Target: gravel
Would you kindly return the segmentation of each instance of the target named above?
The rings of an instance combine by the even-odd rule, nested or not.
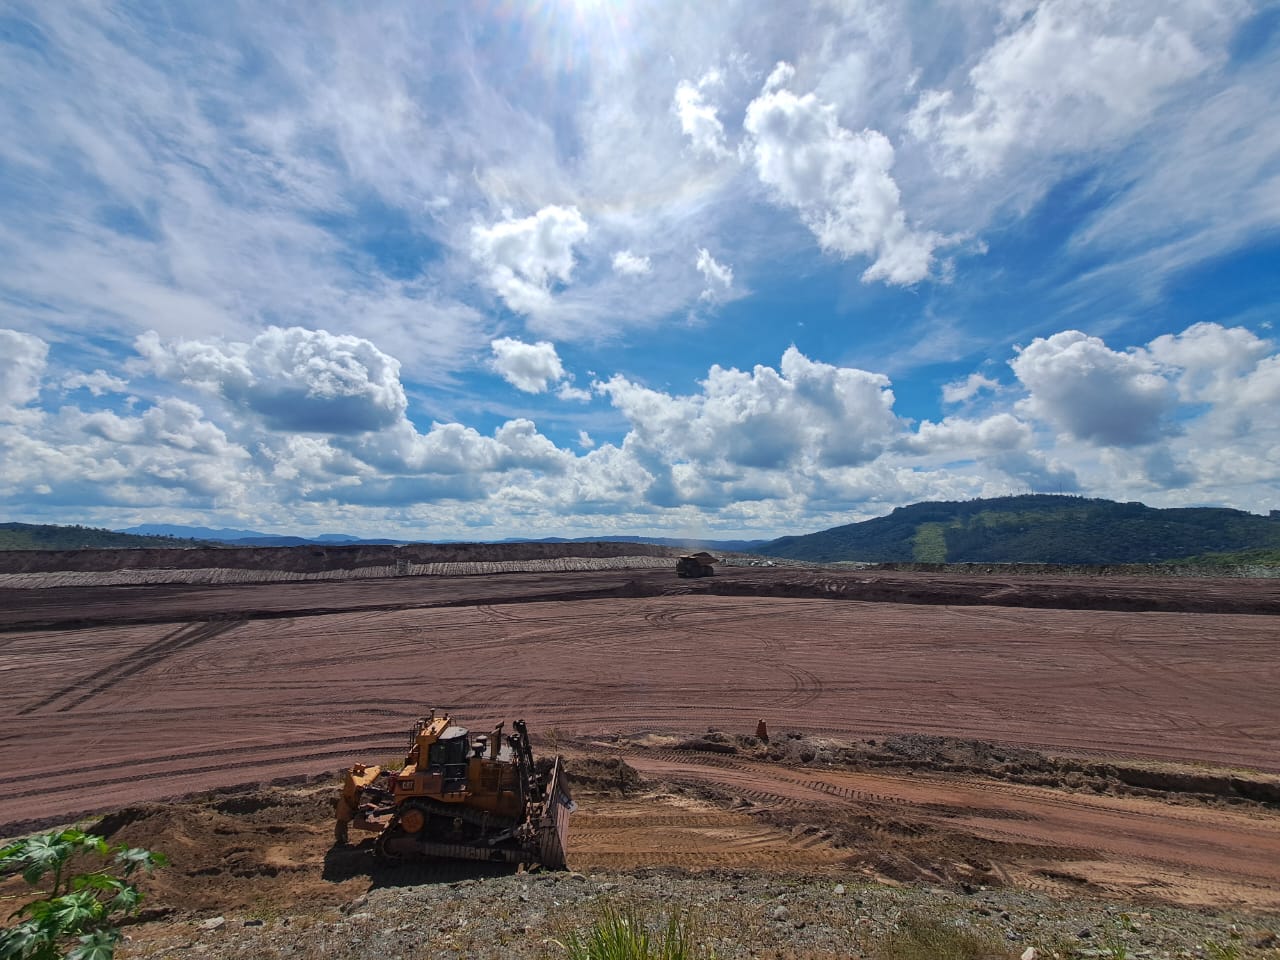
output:
[[[1280,918],[1153,906],[1130,907],[1110,901],[1056,898],[1026,891],[974,889],[970,894],[938,888],[741,874],[684,875],[657,871],[622,874],[545,873],[375,889],[340,908],[313,912],[301,903],[293,914],[194,918],[130,927],[121,957],[328,958],[552,958],[566,955],[561,943],[573,930],[586,930],[604,907],[630,908],[659,924],[673,914],[687,914],[694,926],[696,943],[720,958],[836,958],[870,956],[905,913],[926,913],[952,925],[977,929],[998,945],[992,957],[1069,958],[1190,958],[1263,957],[1280,960],[1275,932]]]

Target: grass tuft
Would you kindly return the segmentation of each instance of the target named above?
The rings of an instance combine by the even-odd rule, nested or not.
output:
[[[601,909],[599,917],[584,934],[574,930],[562,945],[569,960],[695,960],[700,957],[714,960],[714,953],[698,950],[694,944],[691,924],[686,915],[673,913],[662,923],[651,927],[634,907],[619,908],[606,904]]]
[[[1012,956],[1004,944],[974,928],[957,926],[926,912],[911,912],[903,915],[896,928],[873,946],[872,955],[877,960],[993,960],[1007,958]]]

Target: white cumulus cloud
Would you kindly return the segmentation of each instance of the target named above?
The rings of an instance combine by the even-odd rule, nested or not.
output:
[[[39,337],[9,329],[0,329],[0,416],[8,408],[12,411],[27,405],[38,397],[48,354],[48,344]]]
[[[652,265],[649,257],[635,255],[629,249],[616,252],[612,260],[613,271],[624,276],[639,276],[651,273]]]
[[[705,301],[715,301],[721,299],[733,286],[733,270],[729,265],[718,263],[706,248],[699,248],[695,262],[695,268],[703,277],[706,285],[699,298]]]
[[[926,421],[920,424],[915,434],[904,441],[904,449],[919,453],[961,452],[974,459],[998,452],[1027,449],[1033,440],[1030,426],[1008,413],[999,413],[982,420],[947,417],[937,423]]]
[[[490,362],[493,369],[519,390],[530,393],[542,393],[547,391],[550,385],[563,379],[566,374],[553,343],[541,341],[531,344],[512,338],[499,338],[491,342],[492,357]]]
[[[695,153],[717,158],[728,157],[730,153],[725,144],[724,126],[718,117],[716,108],[705,100],[703,90],[717,81],[718,75],[710,72],[696,84],[682,80],[677,86],[673,100],[673,109],[680,123],[682,131],[689,139]]]
[[[940,234],[912,229],[902,209],[899,187],[890,172],[896,158],[893,146],[881,132],[869,128],[856,133],[840,126],[834,106],[809,93],[801,97],[774,85],[789,77],[777,68],[763,92],[749,104],[744,123],[759,179],[772,189],[781,203],[795,208],[825,251],[844,257],[861,256],[873,260],[862,276],[865,281],[881,280],[898,285],[914,284],[929,275],[935,249],[944,242]]]
[[[735,500],[785,497],[791,494],[793,478],[811,471],[870,463],[885,450],[901,424],[892,411],[893,395],[884,375],[812,361],[793,347],[785,352],[779,368],[758,365],[750,372],[713,365],[698,394],[676,397],[616,376],[596,386],[627,419],[631,429],[623,446],[652,478],[648,495],[658,504],[696,502],[711,506]]]
[[[546,309],[551,303],[552,284],[570,282],[575,261],[574,248],[586,238],[589,232],[588,224],[576,207],[548,205],[530,217],[503,220],[489,227],[475,226],[472,230],[472,255],[489,269],[489,283],[513,311],[532,314]]]
[[[1238,395],[1240,386],[1263,359],[1271,353],[1274,346],[1243,327],[1227,328],[1215,323],[1196,323],[1179,334],[1168,334],[1158,337],[1148,345],[1148,352],[1157,362],[1176,371],[1180,397],[1190,402],[1230,402]]]
[[[1015,374],[1030,394],[1023,404],[1027,411],[1063,429],[1073,437],[1101,445],[1127,447],[1155,441],[1167,430],[1165,419],[1176,405],[1176,391],[1151,359],[1139,351],[1119,352],[1111,350],[1102,340],[1073,329],[1035,340],[1009,363]]]
[[[118,377],[108,374],[105,370],[98,369],[90,373],[75,373],[67,375],[60,383],[63,388],[69,390],[84,388],[96,397],[109,393],[124,393],[128,388],[128,382]]]
[[[970,400],[984,390],[996,390],[999,385],[997,381],[975,372],[963,380],[954,381],[944,384],[942,388],[942,399],[944,403],[950,404],[961,403]]]
[[[402,419],[408,402],[399,379],[399,362],[366,339],[295,327],[271,327],[248,342],[164,341],[155,333],[144,334],[136,340],[137,349],[157,375],[194,384],[254,413],[273,429],[342,434],[381,429]]]

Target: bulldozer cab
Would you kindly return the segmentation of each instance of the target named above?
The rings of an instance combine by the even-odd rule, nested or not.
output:
[[[460,726],[450,725],[440,732],[437,739],[428,745],[426,772],[443,776],[443,793],[455,793],[466,789],[470,750],[468,730]]]

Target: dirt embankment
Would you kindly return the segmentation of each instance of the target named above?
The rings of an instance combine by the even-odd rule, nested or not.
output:
[[[878,569],[848,572],[828,570],[761,570],[729,568],[721,576],[695,581],[683,590],[722,596],[767,596],[936,605],[975,605],[1076,610],[1148,611],[1214,613],[1280,614],[1280,587],[1276,580],[1232,578],[1075,577],[1047,571],[1036,575],[1007,575],[1003,573],[961,573],[949,570],[942,573],[903,572]]]
[[[395,568],[337,568],[326,573],[282,574],[279,570],[197,569],[176,572],[167,582],[116,583],[112,579],[127,571],[0,574],[0,629],[47,629],[104,624],[153,623],[232,612],[239,618],[273,618],[358,611],[390,611],[485,604],[518,604],[535,600],[633,599],[678,596],[809,599],[938,606],[981,606],[1073,610],[1280,615],[1280,591],[1275,580],[1025,576],[1019,577],[722,566],[717,576],[693,580],[677,579],[664,558],[624,555],[603,558],[445,562],[434,563],[439,572],[417,573],[422,565],[406,564],[407,576],[393,576]],[[278,560],[302,567],[305,557],[283,555]],[[195,575],[212,572],[226,574],[213,582]],[[526,562],[537,570],[502,569]]]
[[[391,566],[401,563],[420,564],[531,560],[567,557],[600,558],[627,556],[669,557],[681,551],[660,545],[636,543],[592,542],[586,543],[440,544],[380,545],[319,545],[300,547],[240,547],[180,549],[91,549],[56,551],[0,551],[0,573],[18,573],[64,571],[107,571],[125,569],[178,569],[223,568],[309,572]]]

